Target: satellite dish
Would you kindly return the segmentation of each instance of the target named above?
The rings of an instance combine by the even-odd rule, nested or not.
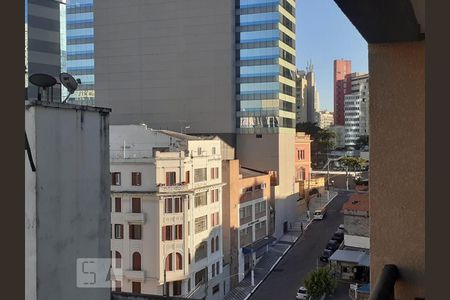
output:
[[[81,84],[81,80],[77,79],[76,81],[73,76],[67,73],[62,72],[59,76],[60,81],[63,86],[66,87],[69,93],[69,95],[62,101],[63,103],[66,102],[66,101],[70,95],[74,93],[77,88],[79,83]]]
[[[36,73],[30,76],[29,77],[29,81],[34,85],[38,87],[38,101],[41,101],[41,88],[46,92],[47,96],[47,101],[49,101],[50,100],[48,90],[48,88],[51,88],[51,98],[53,101],[53,87],[56,83],[57,85],[57,81],[53,76],[46,74],[40,73]]]

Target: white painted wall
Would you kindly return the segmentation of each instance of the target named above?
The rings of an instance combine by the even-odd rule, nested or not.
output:
[[[352,247],[355,247],[369,249],[370,247],[370,238],[361,236],[351,235],[344,235],[344,245]]]
[[[25,213],[26,259],[26,299],[58,300],[63,299],[109,299],[110,289],[99,289],[77,288],[76,259],[81,258],[109,258],[109,226],[110,222],[109,187],[110,180],[109,171],[109,153],[108,149],[109,135],[108,110],[91,107],[78,107],[69,104],[53,103],[35,104],[25,101],[25,126],[37,169],[35,174],[30,172],[28,160],[25,156]]]

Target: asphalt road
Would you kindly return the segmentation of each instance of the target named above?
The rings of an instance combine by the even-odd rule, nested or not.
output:
[[[327,216],[323,221],[314,221],[308,228],[303,237],[301,237],[262,284],[258,288],[249,300],[266,300],[276,299],[280,300],[289,299],[295,299],[297,289],[303,285],[304,280],[310,271],[316,268],[319,256],[320,256],[328,241],[336,230],[339,224],[343,224],[343,214],[339,212],[343,204],[348,198],[348,192],[340,192],[333,201],[329,204]]]

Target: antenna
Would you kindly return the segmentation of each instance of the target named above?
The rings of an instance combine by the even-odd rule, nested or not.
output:
[[[81,84],[81,80],[79,79],[75,80],[73,76],[67,73],[64,72],[59,75],[60,83],[67,89],[69,93],[66,98],[61,102],[64,103],[65,103],[70,96],[71,95],[73,94],[78,87],[78,84]]]
[[[38,87],[38,101],[41,101],[42,96],[41,93],[41,88],[46,94],[47,98],[47,102],[51,102],[50,101],[48,90],[50,87],[51,95],[51,101],[53,101],[53,87],[57,82],[57,81],[53,76],[46,74],[40,73],[36,73],[30,76],[29,77],[29,81],[34,85]]]

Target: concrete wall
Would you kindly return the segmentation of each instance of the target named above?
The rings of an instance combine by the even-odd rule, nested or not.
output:
[[[190,125],[189,133],[235,133],[234,54],[234,0],[183,0],[169,1],[163,0],[143,1],[100,0],[95,2],[95,56],[96,104],[112,107],[111,124],[132,124],[146,123],[151,127],[178,131],[186,125]]]
[[[413,42],[409,43],[381,44],[369,44],[370,98],[370,125],[371,131],[370,146],[371,164],[370,199],[371,273],[371,287],[375,286],[384,264],[396,264],[399,269],[401,278],[395,285],[395,298],[399,300],[425,297],[425,100],[425,42]]]
[[[27,299],[109,299],[110,289],[77,288],[77,267],[76,263],[78,258],[109,258],[110,212],[109,188],[110,184],[109,167],[109,133],[108,110],[74,106],[66,104],[40,104],[36,106],[26,102],[25,113],[25,125],[32,149],[37,169],[35,173],[26,172],[26,195],[25,204],[26,208],[25,223],[26,249]],[[29,166],[26,158],[26,171]]]
[[[353,235],[368,237],[369,237],[369,217],[367,216],[345,215],[344,216],[344,223],[346,234]]]

